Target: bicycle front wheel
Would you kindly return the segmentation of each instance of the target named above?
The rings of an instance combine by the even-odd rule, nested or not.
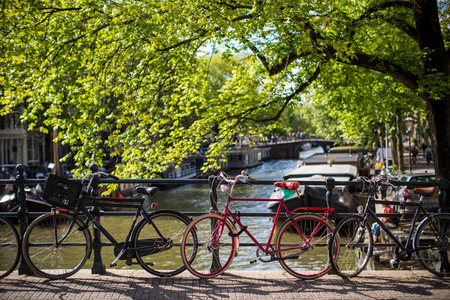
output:
[[[52,213],[41,216],[31,223],[24,235],[22,246],[24,258],[31,269],[38,275],[52,279],[60,279],[65,278],[74,274],[80,270],[90,255],[91,249],[91,237],[90,232],[79,219],[75,219],[72,215],[60,212],[54,214]]]
[[[18,263],[20,256],[20,239],[17,231],[14,226],[9,220],[0,217],[0,249],[1,247],[0,256],[0,279],[5,277],[11,273],[16,267]]]
[[[138,224],[134,236],[134,247],[138,249],[135,253],[138,261],[143,268],[150,273],[157,276],[166,277],[177,275],[185,270],[185,266],[181,257],[179,249],[183,235],[189,224],[189,219],[184,215],[178,212],[165,210],[167,211],[157,211],[149,215],[150,222],[144,218]],[[192,240],[196,237],[190,237]],[[190,257],[189,261],[193,260]]]
[[[450,254],[450,214],[443,213],[432,215],[425,219],[418,227],[414,237],[414,247],[416,251],[418,259],[425,268],[432,273],[439,276],[450,276],[450,264],[449,260]]]
[[[357,215],[353,215],[345,218],[337,225],[329,242],[329,257],[334,271],[340,276],[344,278],[349,278],[354,277],[361,273],[366,266],[372,253],[373,243],[373,238],[371,229],[368,223],[364,221],[364,217]]]
[[[278,258],[281,265],[289,274],[302,279],[312,279],[320,277],[327,273],[331,266],[328,256],[327,242],[331,238],[334,227],[329,221],[325,220],[322,223],[322,217],[314,214],[301,214],[294,217],[294,221],[288,220],[282,224],[277,235],[275,245]]]
[[[225,219],[219,215],[215,214],[206,214],[198,218],[191,223],[184,234],[181,246],[181,255],[186,268],[194,275],[200,278],[211,278],[219,275],[224,272],[231,263],[237,250],[238,244],[237,238],[229,235],[235,232],[232,225]],[[197,237],[197,243],[192,240],[193,235]]]

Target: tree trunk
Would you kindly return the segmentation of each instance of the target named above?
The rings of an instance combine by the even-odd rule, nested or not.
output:
[[[450,95],[443,100],[433,100],[427,99],[426,103],[427,109],[427,120],[429,124],[430,130],[431,147],[433,152],[433,160],[435,168],[436,178],[440,178],[442,177],[448,180],[450,179]],[[447,208],[450,208],[450,190],[448,187],[446,191],[447,195]]]
[[[440,26],[437,4],[437,0],[417,0],[414,11],[416,27],[418,35],[419,46],[421,50],[425,51],[426,55],[424,62],[426,76],[431,76],[439,74],[445,74],[447,78],[450,74],[450,68],[441,31]],[[442,100],[431,99],[428,91],[419,95],[424,99],[426,106],[427,119],[430,130],[431,147],[433,152],[433,160],[435,167],[436,178],[442,177],[448,180],[450,179],[450,95],[448,91]],[[446,188],[446,207],[450,208],[450,188]],[[439,82],[434,83],[439,84]]]
[[[403,135],[402,133],[404,129],[403,128],[403,118],[401,112],[401,110],[397,108],[396,113],[396,117],[397,131],[396,136],[397,134],[397,146],[396,150],[398,155],[399,165],[399,171],[401,172],[405,171],[404,157],[403,140]]]
[[[399,166],[399,162],[398,149],[398,144],[397,135],[395,134],[394,133],[391,137],[391,149],[392,153],[393,165]]]

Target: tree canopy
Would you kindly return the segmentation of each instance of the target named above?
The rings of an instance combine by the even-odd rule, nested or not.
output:
[[[5,0],[2,5],[1,26],[2,35],[0,59],[3,115],[19,108],[24,109],[22,119],[31,127],[40,127],[42,131],[58,129],[58,140],[72,145],[78,163],[102,162],[106,150],[121,158],[122,163],[117,171],[123,173],[144,172],[148,176],[161,171],[168,164],[179,163],[183,157],[198,150],[208,137],[210,143],[209,156],[212,163],[238,134],[260,134],[266,130],[272,130],[284,111],[313,89],[327,99],[326,107],[333,110],[331,117],[340,119],[349,136],[358,137],[358,123],[375,121],[376,112],[391,111],[394,101],[408,113],[422,99],[430,126],[438,175],[450,178],[450,139],[449,68],[447,54],[449,40],[448,9],[444,2],[433,0],[386,0],[266,1],[144,0],[140,1],[30,0]],[[232,65],[219,82],[212,80],[211,61],[217,54]],[[345,79],[353,81],[351,85],[342,85]]]

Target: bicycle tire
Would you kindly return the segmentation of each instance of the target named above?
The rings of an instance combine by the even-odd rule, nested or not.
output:
[[[133,235],[133,244],[135,248],[142,247],[148,247],[137,251],[136,250],[135,255],[137,260],[143,269],[156,276],[165,277],[170,277],[178,274],[182,272],[186,269],[179,250],[181,245],[181,241],[184,233],[190,222],[186,216],[178,212],[169,210],[157,211],[149,215],[151,223],[144,218],[138,224]],[[192,261],[191,257],[188,261]],[[196,240],[196,237],[191,238]]]
[[[422,221],[419,225],[414,236],[413,244],[417,254],[417,257],[425,269],[438,276],[444,277],[450,275],[449,265],[450,249],[450,214],[446,213],[441,213],[432,215]]]
[[[0,249],[1,247],[0,256],[0,279],[5,277],[9,275],[16,267],[19,261],[20,257],[21,247],[19,235],[16,229],[12,223],[8,220],[0,216]]]
[[[30,224],[24,235],[22,246],[24,259],[32,270],[39,275],[51,279],[62,279],[71,276],[81,269],[91,253],[91,236],[90,232],[79,219],[74,219],[72,215],[57,211],[59,212],[46,214],[39,217]],[[60,244],[60,239],[67,233],[67,237]],[[75,224],[71,225],[74,220]]]
[[[275,250],[279,259],[286,258],[279,261],[283,269],[293,276],[303,279],[314,279],[325,275],[331,267],[330,261],[328,257],[328,252],[327,243],[333,234],[334,226],[327,220],[322,221],[322,216],[314,214],[301,214],[293,217],[293,221],[289,219],[281,225],[277,234],[276,239]],[[310,245],[308,248],[304,247],[306,241],[302,240],[293,222],[295,222],[305,238],[311,237]],[[336,251],[339,248],[335,247]]]
[[[228,235],[236,232],[232,224],[221,216],[217,214],[207,214],[199,217],[190,224],[183,236],[181,247],[181,255],[186,268],[194,275],[200,278],[213,278],[223,273],[229,266],[236,255],[238,250],[238,238]],[[195,235],[197,238],[197,244],[190,238]],[[190,260],[193,256],[194,260]]]
[[[364,221],[364,217],[357,215],[353,215],[345,218],[337,225],[329,242],[329,256],[333,270],[340,276],[343,278],[351,278],[360,274],[366,266],[372,253],[373,245],[373,238],[371,229],[368,223]],[[336,245],[339,249],[335,249]]]

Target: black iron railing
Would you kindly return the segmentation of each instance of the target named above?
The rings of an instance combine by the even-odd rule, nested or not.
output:
[[[26,202],[26,198],[25,185],[33,186],[46,183],[44,179],[26,179],[24,176],[24,168],[21,164],[16,167],[17,175],[15,179],[0,179],[0,186],[13,185],[16,187],[16,198],[19,206],[17,212],[0,212],[0,216],[9,217],[17,217],[19,222],[19,228],[20,236],[23,237],[28,225],[28,218],[37,216],[43,214],[43,212],[28,212]],[[130,183],[140,185],[148,184],[155,185],[204,184],[209,190],[212,178],[207,179],[122,179],[118,181],[109,179],[99,180],[96,186],[97,190],[99,184],[107,183],[114,184]],[[347,186],[356,188],[361,186],[362,182],[352,181],[336,181],[332,178],[329,178],[325,181],[298,181],[301,185],[318,186],[325,186],[327,190],[326,198],[328,206],[333,208],[335,202],[333,191],[337,186]],[[437,188],[440,207],[439,211],[449,211],[450,206],[446,199],[445,191],[448,187],[448,181],[441,177],[438,181],[428,182],[392,182],[396,186],[420,187],[429,186],[433,186]],[[92,269],[93,274],[105,273],[105,268],[101,258],[101,248],[104,246],[111,246],[111,244],[101,242],[100,232],[95,228],[93,228],[93,243],[94,261]],[[105,215],[121,216],[134,215],[134,212],[101,211],[93,207],[94,215],[98,216]],[[274,217],[275,213],[266,212],[264,213],[240,213],[240,217]],[[217,210],[217,193],[215,188],[210,190],[210,198],[211,208]],[[31,271],[22,259],[19,269],[19,274],[29,274]],[[330,219],[342,218],[353,213],[339,213],[332,215]],[[253,184],[264,185],[272,185],[276,180],[264,180]],[[189,216],[197,216],[208,212],[181,212]],[[389,216],[401,216],[405,214],[376,214],[380,217]],[[385,243],[376,246],[395,246],[395,244]],[[252,244],[241,244],[241,246],[255,246]]]

